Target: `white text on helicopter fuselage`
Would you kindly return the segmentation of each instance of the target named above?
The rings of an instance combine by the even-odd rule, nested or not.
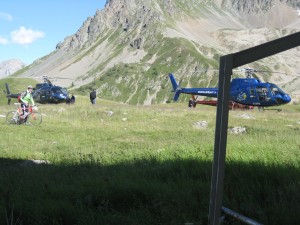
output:
[[[196,93],[203,94],[216,94],[216,91],[199,91]]]

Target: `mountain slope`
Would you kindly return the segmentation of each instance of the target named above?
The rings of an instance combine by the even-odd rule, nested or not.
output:
[[[17,59],[11,59],[6,61],[0,62],[0,78],[2,78],[8,76],[25,67],[25,64],[21,61]]]
[[[103,10],[98,10],[94,16],[87,19],[76,33],[57,45],[56,51],[36,61],[25,69],[21,76],[28,76],[47,75],[51,77],[61,77],[69,79],[56,80],[56,84],[76,88],[78,92],[85,94],[95,86],[100,97],[132,104],[149,104],[167,102],[171,97],[169,81],[165,79],[167,73],[174,72],[177,77],[183,79],[183,85],[198,86],[215,86],[217,82],[217,72],[209,69],[218,69],[219,56],[235,52],[262,43],[275,39],[300,30],[298,10],[299,4],[296,0],[270,0],[266,1],[226,0],[205,1],[193,0],[108,0]],[[261,78],[267,81],[275,81],[290,93],[299,94],[300,70],[298,63],[300,56],[299,47],[254,63],[248,66],[260,69],[283,72],[289,74],[260,74]]]

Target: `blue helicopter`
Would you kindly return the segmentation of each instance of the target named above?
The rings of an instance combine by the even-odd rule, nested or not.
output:
[[[34,101],[42,104],[51,103],[57,104],[58,103],[65,103],[69,100],[69,95],[67,89],[62,87],[53,85],[48,76],[44,76],[42,77],[44,81],[45,82],[36,84],[35,88],[33,90],[32,94]],[[8,100],[8,104],[10,104],[12,98],[17,98],[22,94],[20,93],[12,94],[10,91],[8,84],[6,82],[5,87],[6,85],[6,91],[4,91]]]
[[[257,79],[251,77],[251,73],[256,71],[252,69],[246,69],[247,78],[236,78],[232,79],[231,83],[230,94],[230,101],[240,104],[248,106],[257,106],[261,108],[266,107],[277,106],[289,103],[291,101],[291,97],[282,90],[276,85],[271,83],[264,83]],[[173,87],[174,97],[173,96],[174,101],[177,101],[181,93],[194,95],[199,96],[204,96],[217,98],[218,94],[218,88],[181,88],[172,73],[170,73],[169,77]]]

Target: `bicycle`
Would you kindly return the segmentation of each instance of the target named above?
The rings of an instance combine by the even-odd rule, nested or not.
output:
[[[20,108],[20,103],[16,103],[14,104],[18,106],[18,108],[17,110],[8,112],[6,116],[6,122],[11,125],[21,125],[21,124],[34,126],[39,125],[42,123],[42,114],[38,112],[37,113],[37,108],[34,108],[37,106],[29,106],[28,110],[28,114],[25,119],[21,118],[21,116],[23,113],[21,106]]]

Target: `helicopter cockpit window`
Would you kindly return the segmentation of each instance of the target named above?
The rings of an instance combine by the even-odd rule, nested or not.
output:
[[[54,92],[52,93],[56,94],[60,94],[62,92],[58,89],[56,89],[52,91]]]
[[[256,90],[258,94],[262,95],[266,95],[267,93],[267,88],[265,87],[257,87]]]
[[[272,84],[271,83],[270,88],[272,95],[276,95],[279,94],[284,95],[284,93],[279,87],[274,84]]]
[[[67,95],[68,93],[66,89],[64,88],[56,88],[51,90],[54,92],[52,93],[57,94],[62,94]]]
[[[66,89],[65,88],[61,88],[61,92],[65,95],[68,95],[68,93]]]
[[[260,101],[264,101],[267,100],[267,93],[268,89],[267,88],[262,86],[258,86],[256,89],[257,94]]]

